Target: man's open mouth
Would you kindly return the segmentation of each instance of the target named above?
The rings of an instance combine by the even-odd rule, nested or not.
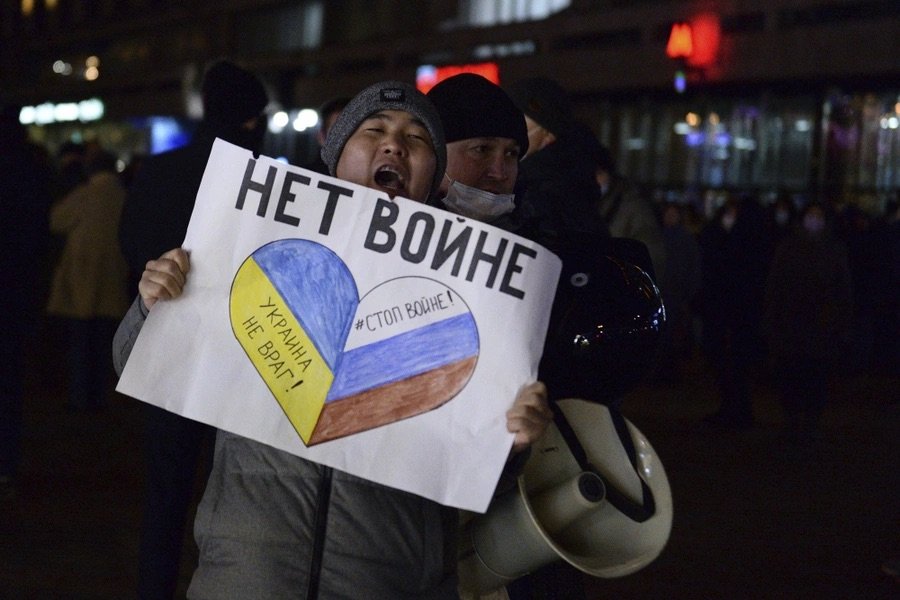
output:
[[[390,190],[399,191],[403,190],[406,187],[402,176],[397,170],[390,166],[386,165],[385,166],[379,167],[374,176],[375,183],[382,187]]]

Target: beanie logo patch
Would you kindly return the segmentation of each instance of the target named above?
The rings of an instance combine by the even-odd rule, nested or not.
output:
[[[405,91],[401,88],[385,88],[380,91],[380,97],[382,102],[405,102]]]

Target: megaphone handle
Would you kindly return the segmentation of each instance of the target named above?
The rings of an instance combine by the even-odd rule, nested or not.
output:
[[[553,413],[554,422],[582,471],[596,472],[597,470],[589,461],[585,450],[558,403],[550,401],[549,405]]]
[[[642,491],[642,503],[638,505],[614,486],[590,461],[584,448],[562,410],[556,402],[550,402],[550,406],[554,416],[554,423],[559,431],[581,469],[585,471],[593,472],[601,478],[606,489],[606,499],[621,512],[635,522],[645,522],[656,513],[655,502],[652,491],[640,474],[638,464],[637,453],[626,422],[620,411],[612,407],[607,407],[618,438],[629,458],[631,464],[638,476]]]

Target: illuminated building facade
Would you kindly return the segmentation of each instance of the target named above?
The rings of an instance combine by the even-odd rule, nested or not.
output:
[[[614,151],[622,171],[662,198],[678,197],[696,201],[733,190],[794,194],[797,198],[820,197],[853,202],[878,212],[900,189],[900,4],[894,0],[708,0],[704,2],[665,0],[478,0],[405,2],[400,0],[199,0],[187,3],[170,0],[23,0],[0,7],[0,88],[7,99],[30,107],[101,99],[106,109],[100,121],[45,124],[32,134],[52,145],[71,135],[97,135],[121,153],[154,151],[147,123],[174,123],[175,129],[198,116],[196,90],[203,63],[218,56],[229,56],[260,72],[270,87],[284,129],[274,128],[267,143],[270,151],[302,164],[314,150],[312,138],[288,127],[301,112],[337,95],[350,95],[375,80],[390,78],[414,81],[423,68],[491,62],[502,84],[536,74],[557,78],[571,93],[578,113]]]

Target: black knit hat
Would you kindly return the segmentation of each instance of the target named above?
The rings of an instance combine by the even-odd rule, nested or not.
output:
[[[526,115],[555,135],[559,136],[568,132],[574,123],[574,117],[567,93],[560,84],[553,80],[543,77],[533,77],[524,79],[516,82],[507,89],[508,94],[519,109]]]
[[[337,165],[345,144],[363,121],[373,114],[385,110],[396,110],[408,112],[422,122],[430,135],[436,157],[436,168],[431,187],[432,194],[437,190],[446,169],[446,147],[441,120],[433,104],[419,91],[413,86],[399,81],[385,81],[371,85],[360,92],[346,105],[329,131],[321,151],[321,156],[331,175],[335,175]]]
[[[441,81],[428,92],[427,96],[435,105],[441,117],[447,143],[478,137],[497,137],[514,139],[520,146],[520,156],[524,156],[528,148],[527,130],[522,112],[501,88],[480,75],[469,73],[463,73]]]
[[[268,96],[260,80],[252,73],[227,60],[219,60],[208,68],[204,76],[202,87],[202,94],[205,120],[231,126],[241,124],[261,114],[268,103]]]

